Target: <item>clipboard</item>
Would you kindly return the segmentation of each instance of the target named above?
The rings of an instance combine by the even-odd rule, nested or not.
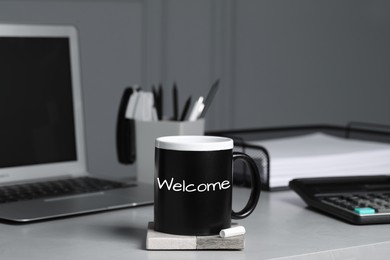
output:
[[[119,162],[123,164],[133,164],[136,159],[136,155],[135,148],[136,150],[135,131],[135,119],[126,119],[126,113],[128,101],[134,92],[133,87],[127,87],[123,92],[120,103],[118,111],[116,130],[116,139],[117,157]]]

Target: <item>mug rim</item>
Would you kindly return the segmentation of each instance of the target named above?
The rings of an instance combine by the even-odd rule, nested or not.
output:
[[[178,136],[164,136],[156,138],[155,147],[159,149],[173,150],[182,151],[211,151],[228,150],[233,149],[234,144],[231,138],[216,136],[192,135],[182,135]]]

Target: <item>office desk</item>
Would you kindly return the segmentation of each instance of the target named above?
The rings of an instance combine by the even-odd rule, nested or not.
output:
[[[301,199],[291,191],[283,191],[270,193],[265,192],[261,195],[260,204],[252,215],[248,218],[237,222],[247,227],[245,250],[239,251],[145,251],[145,241],[147,222],[153,219],[153,206],[148,206],[81,216],[25,225],[18,225],[0,224],[0,259],[59,259],[158,259],[259,259],[272,259],[284,257],[291,259],[387,259],[390,254],[390,225],[354,226],[309,210]],[[238,210],[240,204],[245,203],[249,189],[234,187],[234,207]]]

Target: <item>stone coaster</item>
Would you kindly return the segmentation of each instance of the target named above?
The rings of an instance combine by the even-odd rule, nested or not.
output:
[[[154,230],[154,222],[149,222],[147,234],[146,239],[146,249],[149,250],[239,250],[244,249],[245,239],[245,235],[235,236],[234,237],[222,238],[218,235],[206,236],[192,236],[176,235],[158,232]],[[237,224],[232,224],[232,227],[237,226]]]

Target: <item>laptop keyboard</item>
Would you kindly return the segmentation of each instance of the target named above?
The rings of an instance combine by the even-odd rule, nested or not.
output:
[[[61,180],[49,181],[15,185],[1,186],[0,189],[0,203],[16,202],[17,201],[37,199],[60,196],[73,195],[107,190],[126,187],[130,186],[130,184],[87,177],[78,177],[80,178],[65,179]]]

